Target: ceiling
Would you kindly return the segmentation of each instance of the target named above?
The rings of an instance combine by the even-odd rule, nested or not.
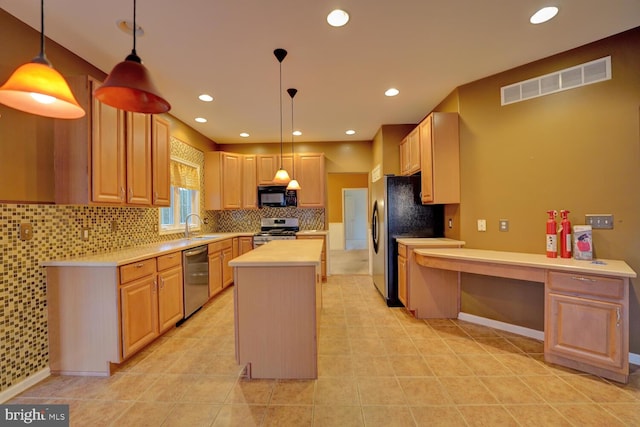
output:
[[[272,50],[281,47],[289,52],[282,64],[283,134],[285,143],[291,139],[291,100],[285,89],[293,87],[299,90],[294,102],[294,126],[303,132],[295,141],[322,141],[371,140],[381,124],[417,123],[457,86],[627,30],[640,25],[640,0],[388,0],[188,0],[137,0],[137,22],[146,33],[137,39],[137,50],[160,92],[172,105],[171,114],[218,143],[280,142],[279,66]],[[45,35],[107,73],[132,50],[132,37],[117,29],[117,20],[133,20],[133,0],[88,1],[84,0],[50,0],[45,3]],[[36,0],[0,0],[0,7],[39,31],[40,27],[40,2]],[[527,21],[536,10],[545,5],[557,5],[561,11],[552,21],[534,26]],[[352,18],[344,28],[333,28],[326,23],[326,16],[333,8],[343,8]],[[397,87],[401,94],[391,98],[383,95],[388,87]],[[196,97],[207,92],[216,99],[205,104]],[[195,116],[209,119],[205,124],[195,123]],[[347,128],[357,131],[353,136],[344,135]],[[240,138],[241,131],[251,134],[249,138]]]

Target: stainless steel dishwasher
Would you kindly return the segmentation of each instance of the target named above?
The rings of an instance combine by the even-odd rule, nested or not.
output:
[[[208,286],[209,275],[208,272],[208,246],[204,245],[183,251],[184,305],[184,317],[185,319],[191,315],[207,302],[209,293]]]

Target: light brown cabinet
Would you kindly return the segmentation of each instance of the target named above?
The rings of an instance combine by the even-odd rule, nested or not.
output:
[[[208,244],[209,274],[209,298],[214,296],[233,283],[233,268],[228,264],[233,258],[233,237]]]
[[[398,298],[406,308],[408,306],[407,293],[408,293],[407,286],[407,249],[406,245],[398,244]]]
[[[121,318],[122,350],[123,358],[128,358],[159,336],[158,314],[158,302],[155,259],[150,259],[120,267],[120,274]]]
[[[256,155],[242,155],[242,175],[241,179],[242,183],[242,209],[253,209],[258,207],[257,196],[257,159]]]
[[[433,112],[429,115],[418,125],[420,145],[420,158],[422,204],[449,204],[460,203],[460,178],[458,113]]]
[[[152,171],[153,175],[152,182],[152,191],[153,197],[152,204],[155,206],[170,206],[171,197],[170,190],[171,185],[169,167],[170,169],[170,125],[167,120],[155,115],[152,120]]]
[[[327,275],[326,252],[326,239],[324,235],[320,234],[298,234],[296,239],[322,239],[323,243],[321,257],[321,276],[323,281],[327,279]]]
[[[242,155],[217,151],[215,152],[205,152],[205,159],[204,171],[205,183],[205,210],[238,209],[242,208],[241,188],[242,190]]]
[[[240,237],[239,238],[239,255],[241,255],[253,249],[253,237],[249,236],[242,236]]]
[[[402,175],[412,175],[421,171],[421,156],[419,127],[417,127],[407,135],[400,143],[400,169]]]
[[[152,188],[159,194],[169,194],[169,163],[160,160],[164,153],[158,153],[159,157],[153,174],[153,157],[152,140],[156,136],[159,149],[164,149],[160,144],[169,144],[168,122],[165,128],[154,126],[155,117],[136,113],[126,113],[103,104],[93,98],[92,93],[101,83],[90,76],[69,77],[69,82],[80,103],[87,112],[86,116],[77,120],[56,120],[54,126],[54,148],[55,202],[59,204],[72,204],[149,206],[153,205]],[[158,206],[165,206],[166,202],[159,200]],[[155,127],[159,135],[152,135]],[[153,182],[155,176],[161,181]]]
[[[184,317],[182,256],[180,252],[175,252],[157,258],[158,282],[158,307],[159,331],[161,334],[171,328]]]
[[[548,271],[545,289],[545,360],[576,368],[587,366],[591,368],[590,372],[623,382],[627,382],[628,370],[628,287],[622,279],[618,278]]]
[[[326,179],[325,174],[325,156],[321,153],[308,153],[306,154],[297,154],[295,157],[295,177],[298,181],[301,187],[297,192],[297,203],[299,208],[321,208],[325,206]]]
[[[257,182],[258,185],[274,185],[273,180],[277,171],[278,171],[281,165],[280,154],[256,154]],[[293,167],[293,158],[290,154],[282,156],[282,167],[291,175]]]

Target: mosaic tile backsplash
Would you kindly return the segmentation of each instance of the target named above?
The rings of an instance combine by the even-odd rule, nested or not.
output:
[[[69,258],[122,249],[138,245],[181,238],[183,234],[159,235],[157,231],[158,221],[158,208],[103,207],[26,204],[0,204],[0,392],[18,383],[48,366],[48,349],[46,291],[46,270],[39,264],[45,260]],[[258,210],[214,211],[203,212],[203,217],[209,220],[204,232],[259,231],[261,217],[299,217],[301,229],[324,229],[324,209],[267,208]],[[203,165],[203,154],[180,141],[172,140],[172,155]],[[30,223],[33,227],[33,239],[25,241],[20,240],[19,228],[21,223]],[[84,227],[89,228],[89,240],[81,240],[81,232]],[[115,220],[117,226],[114,231],[112,225]]]

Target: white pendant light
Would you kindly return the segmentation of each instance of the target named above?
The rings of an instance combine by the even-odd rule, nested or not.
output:
[[[287,186],[287,190],[300,190],[301,188],[298,182],[295,178],[295,171],[294,144],[294,119],[293,99],[297,93],[297,89],[293,88],[289,88],[287,91],[291,98],[291,143],[292,165],[292,172],[291,179]]]
[[[76,119],[84,116],[85,112],[76,99],[63,76],[52,67],[45,54],[44,15],[44,0],[41,0],[41,17],[40,54],[30,62],[23,65],[16,69],[6,82],[0,88],[0,103],[24,112],[49,117],[63,119]]]
[[[280,167],[277,172],[273,180],[274,183],[283,185],[288,184],[291,179],[290,178],[287,172],[283,167],[283,142],[282,119],[282,62],[287,55],[287,51],[283,49],[279,48],[274,50],[274,54],[278,61],[280,65],[280,87],[279,91],[280,97]]]

